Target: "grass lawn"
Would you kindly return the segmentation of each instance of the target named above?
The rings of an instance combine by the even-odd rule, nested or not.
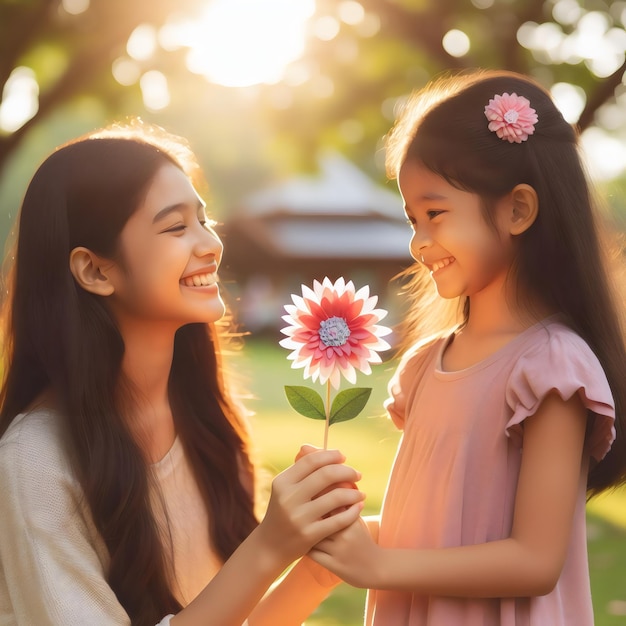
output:
[[[244,387],[251,390],[252,398],[246,403],[255,413],[251,420],[259,463],[269,478],[290,464],[302,442],[321,446],[323,441],[323,423],[300,416],[291,409],[284,395],[283,387],[287,384],[321,387],[303,379],[301,370],[292,370],[286,357],[288,353],[273,341],[248,340],[243,354],[234,358]],[[386,396],[386,386],[395,364],[383,364],[375,368],[371,376],[359,375],[357,385],[374,387],[367,408],[355,420],[334,425],[330,429],[329,447],[338,448],[347,456],[347,462],[364,473],[359,488],[367,494],[367,503],[363,514],[378,513],[399,438],[399,433],[384,415],[382,403]],[[588,505],[588,541],[596,626],[618,626],[626,624],[626,489],[599,497]],[[307,626],[361,626],[365,592],[341,584],[307,622]]]

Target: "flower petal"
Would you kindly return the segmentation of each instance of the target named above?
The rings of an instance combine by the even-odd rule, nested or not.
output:
[[[292,294],[292,304],[285,305],[286,314],[281,317],[288,325],[280,331],[285,337],[279,341],[279,345],[292,351],[287,357],[292,363],[292,367],[303,369],[304,377],[323,384],[328,381],[337,390],[342,376],[353,385],[356,381],[357,371],[367,374],[371,373],[371,363],[381,363],[378,350],[387,350],[391,346],[381,337],[392,333],[391,329],[378,324],[387,314],[387,310],[376,308],[378,296],[372,296],[368,285],[356,290],[353,282],[340,277],[334,283],[326,276],[322,281],[314,280],[312,288],[302,285],[302,295]],[[324,341],[334,343],[329,346]]]

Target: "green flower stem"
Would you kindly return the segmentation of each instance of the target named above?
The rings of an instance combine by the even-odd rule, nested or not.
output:
[[[331,384],[329,379],[326,384],[326,393],[325,414],[326,418],[325,421],[324,440],[324,444],[323,446],[325,450],[327,449],[328,437],[329,430],[330,424],[330,416],[331,404],[330,400],[331,394]]]

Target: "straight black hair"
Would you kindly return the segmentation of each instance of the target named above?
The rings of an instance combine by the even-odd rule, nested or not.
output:
[[[109,551],[110,565],[106,578],[135,626],[150,626],[181,608],[171,589],[171,558],[161,540],[150,504],[150,466],[130,431],[126,414],[133,401],[120,367],[125,344],[102,298],[80,288],[69,270],[69,251],[82,245],[105,257],[114,258],[122,229],[141,202],[157,170],[169,162],[193,177],[199,168],[185,142],[145,123],[96,132],[60,147],[43,162],[30,182],[20,212],[14,264],[11,270],[5,307],[5,376],[0,397],[0,437],[18,414],[28,410],[41,394],[52,391],[69,454],[95,524]],[[210,514],[211,527],[206,529],[219,556],[225,561],[257,524],[254,514],[253,475],[246,424],[223,377],[219,328],[213,324],[188,324],[177,331],[169,383],[170,400],[177,429]]]
[[[532,311],[533,302],[541,302],[547,309],[560,312],[567,324],[585,340],[599,359],[609,382],[616,405],[616,440],[603,460],[591,469],[588,482],[590,496],[626,481],[626,353],[623,330],[603,239],[587,176],[580,156],[577,130],[564,119],[547,90],[530,78],[511,72],[482,70],[437,79],[412,97],[402,116],[388,137],[387,166],[389,175],[396,178],[403,162],[412,161],[420,163],[456,187],[479,195],[483,202],[485,217],[489,224],[496,200],[510,192],[516,185],[524,183],[535,188],[539,203],[538,217],[530,228],[518,238],[517,256],[510,277],[515,283],[518,303]],[[484,108],[495,95],[507,93],[525,97],[538,115],[534,133],[521,143],[509,143],[489,130]],[[441,316],[442,306],[429,315],[424,312],[429,303],[438,303],[417,263],[408,289],[418,301],[409,314],[408,326],[414,330],[426,327],[433,331],[433,315]],[[466,299],[457,322],[467,321],[471,302]],[[455,315],[442,317],[448,327]]]

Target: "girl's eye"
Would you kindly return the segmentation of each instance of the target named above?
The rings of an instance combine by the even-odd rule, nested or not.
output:
[[[446,211],[440,210],[428,210],[426,213],[427,217],[431,220],[440,215],[444,213]]]
[[[184,232],[186,228],[187,228],[185,224],[177,224],[177,225],[170,227],[163,232],[174,233]]]

